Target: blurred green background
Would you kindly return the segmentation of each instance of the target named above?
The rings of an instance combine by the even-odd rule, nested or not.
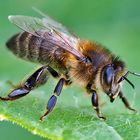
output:
[[[35,65],[18,59],[11,54],[5,47],[5,43],[10,36],[19,31],[16,27],[9,22],[7,18],[8,15],[15,15],[19,14],[23,15],[38,16],[38,14],[32,10],[32,6],[36,7],[46,12],[51,16],[57,19],[81,37],[96,41],[101,43],[108,48],[114,53],[122,58],[126,63],[129,69],[140,73],[140,65],[139,61],[140,57],[140,0],[104,0],[100,1],[94,0],[41,0],[38,1],[34,0],[25,0],[21,1],[17,0],[0,0],[0,85],[1,93],[2,89],[2,82],[5,82],[7,80],[19,81],[27,74],[37,66]],[[37,136],[33,135],[28,132],[20,127],[12,124],[8,122],[0,122],[0,140],[14,140],[18,139],[22,140],[27,139],[39,140],[44,139]],[[136,87],[135,92],[138,93],[138,89],[140,83],[140,79],[136,77],[129,77],[135,83]],[[140,99],[140,95],[136,94],[135,100],[134,100],[136,108],[140,111],[140,106],[138,103]],[[127,94],[128,99],[132,101],[134,96],[133,93]],[[125,83],[124,90],[129,86]],[[130,92],[134,92],[133,91],[130,87]]]

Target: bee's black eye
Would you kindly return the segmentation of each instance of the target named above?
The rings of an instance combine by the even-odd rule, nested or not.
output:
[[[110,65],[108,66],[106,66],[103,71],[103,79],[105,84],[110,85],[112,81],[114,74],[114,68]]]

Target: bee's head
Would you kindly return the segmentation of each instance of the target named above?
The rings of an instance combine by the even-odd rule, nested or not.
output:
[[[123,76],[125,72],[125,67],[123,62],[117,59],[115,59],[112,64],[107,64],[109,65],[104,66],[101,72],[101,76],[100,78],[101,82],[101,86],[102,86],[104,92],[110,97],[110,100],[112,103],[117,96],[120,90],[121,81],[120,80]]]

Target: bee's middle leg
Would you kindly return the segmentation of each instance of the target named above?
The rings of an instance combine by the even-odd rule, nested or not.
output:
[[[10,101],[15,100],[26,95],[32,90],[46,83],[49,77],[49,73],[54,77],[59,77],[59,74],[57,72],[47,65],[43,66],[37,70],[30,76],[29,77],[28,79],[19,86],[14,89],[14,90],[9,93],[11,94],[8,94],[8,97],[0,97],[0,101],[1,100],[7,101],[12,100]]]
[[[60,95],[64,84],[67,84],[67,81],[63,78],[61,78],[58,82],[54,90],[53,94],[50,98],[47,104],[46,110],[47,110],[40,118],[41,122],[42,121],[44,117],[48,115],[53,109],[57,101],[57,97]]]

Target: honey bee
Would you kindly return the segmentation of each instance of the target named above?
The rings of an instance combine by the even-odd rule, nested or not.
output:
[[[6,45],[9,50],[13,52],[17,57],[34,62],[41,63],[42,67],[38,69],[21,84],[10,92],[7,97],[0,97],[0,100],[8,101],[12,101],[20,98],[28,94],[32,90],[46,83],[50,74],[54,77],[59,79],[57,84],[52,95],[48,101],[47,106],[46,112],[40,117],[40,121],[41,120],[50,113],[53,109],[57,101],[57,97],[61,94],[61,91],[64,85],[69,85],[75,83],[86,89],[87,93],[91,95],[91,99],[92,105],[96,112],[98,117],[105,120],[105,118],[100,111],[99,104],[99,100],[98,93],[102,91],[107,94],[110,99],[110,102],[113,102],[118,95],[122,101],[127,108],[133,111],[137,111],[130,106],[121,89],[121,86],[124,80],[127,81],[134,89],[134,85],[127,79],[127,74],[132,74],[140,77],[140,74],[132,72],[127,70],[124,62],[114,55],[107,49],[101,45],[87,40],[81,39],[73,34],[65,27],[60,23],[56,21],[47,15],[45,15],[39,11],[44,17],[40,18],[25,16],[17,15],[19,16],[8,16],[9,20],[24,31],[15,35],[7,41]]]

